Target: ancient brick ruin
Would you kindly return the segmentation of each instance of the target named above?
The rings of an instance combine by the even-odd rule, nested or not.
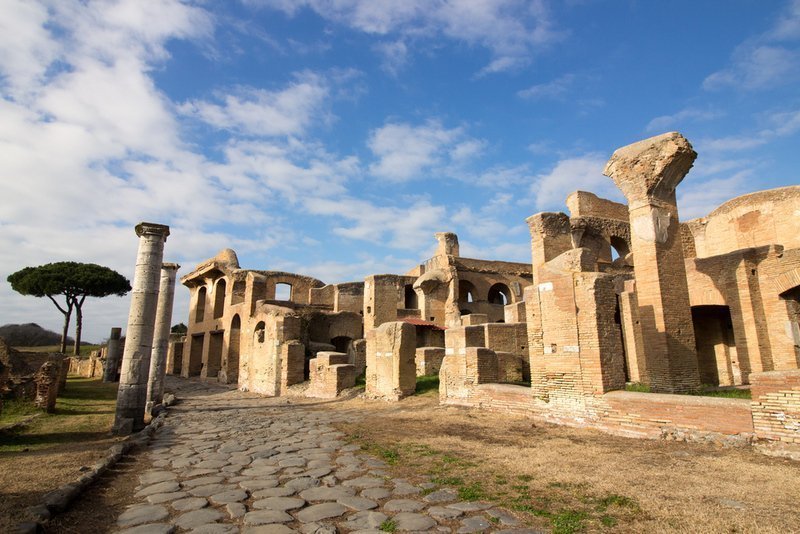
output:
[[[455,233],[438,233],[436,255],[403,274],[376,274],[354,282],[333,285],[295,273],[242,269],[233,250],[224,250],[180,279],[192,294],[187,336],[170,340],[166,372],[224,382],[267,395],[303,394],[330,399],[363,377],[366,397],[394,401],[413,394],[417,375],[440,374],[440,402],[516,412],[563,424],[588,425],[623,435],[748,441],[753,438],[795,447],[800,441],[797,374],[800,362],[800,185],[754,193],[728,201],[703,218],[680,222],[675,192],[697,156],[687,140],[674,131],[617,149],[604,170],[628,199],[625,205],[578,190],[565,199],[569,213],[538,213],[529,217],[532,260],[530,264],[463,258]],[[702,383],[721,387],[753,384],[753,402],[673,395],[696,390]],[[623,391],[630,381],[650,386],[652,394]]]

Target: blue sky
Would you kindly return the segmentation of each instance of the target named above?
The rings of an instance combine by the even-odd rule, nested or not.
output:
[[[800,1],[646,1],[388,0],[74,1],[0,1],[0,323],[34,322],[57,330],[62,318],[47,300],[18,296],[4,279],[23,266],[66,260],[97,262],[132,276],[137,243],[132,227],[142,219],[172,226],[164,260],[182,263],[181,275],[226,246],[236,250],[244,268],[298,271],[332,283],[360,279],[370,273],[403,272],[432,253],[434,231],[457,231],[465,256],[518,261],[531,259],[525,217],[540,211],[562,211],[566,194],[579,188],[621,201],[620,193],[600,171],[615,148],[674,129],[683,133],[701,155],[678,191],[681,219],[702,216],[727,199],[748,192],[798,183],[800,133]],[[84,338],[95,341],[126,322],[128,299],[114,297],[87,303]],[[177,293],[174,322],[187,321],[188,290]]]

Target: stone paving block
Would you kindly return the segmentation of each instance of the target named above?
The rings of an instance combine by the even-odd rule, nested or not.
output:
[[[255,509],[262,509],[271,510],[286,511],[301,508],[307,503],[303,498],[283,497],[270,497],[265,499],[254,501],[251,506]]]
[[[415,512],[425,508],[425,504],[421,502],[407,499],[394,499],[387,502],[383,505],[383,509],[390,512]]]
[[[189,493],[195,496],[199,496],[208,497],[212,495],[224,492],[230,489],[234,489],[231,485],[217,484],[210,484],[187,489]]]
[[[193,529],[209,523],[213,523],[219,519],[223,518],[223,514],[218,510],[210,508],[205,508],[184,513],[175,520],[175,524],[182,529]]]
[[[196,478],[182,481],[181,484],[184,488],[189,488],[211,484],[218,484],[224,481],[226,477],[220,476],[203,476],[205,477]]]
[[[298,520],[305,523],[308,523],[334,517],[338,517],[349,511],[346,507],[337,503],[324,503],[320,504],[316,504],[302,510],[296,514]]]
[[[147,496],[147,501],[151,504],[160,504],[183,498],[188,497],[188,493],[184,491],[176,491],[178,492],[164,493],[153,494]]]
[[[423,497],[423,500],[429,503],[445,503],[452,502],[458,500],[458,495],[456,491],[452,489],[446,488],[431,493]]]
[[[206,524],[191,530],[189,534],[238,534],[239,530],[237,526],[228,524],[223,524],[215,523],[213,524]]]
[[[147,486],[166,481],[174,480],[177,476],[173,473],[168,471],[158,470],[150,470],[139,475],[139,482],[141,486]]]
[[[490,528],[492,525],[485,517],[479,516],[472,516],[461,521],[461,527],[456,531],[460,534],[466,534],[478,532],[482,532]]]
[[[361,491],[361,496],[369,499],[376,500],[381,500],[389,497],[392,493],[386,488],[368,488]]]
[[[308,501],[335,501],[341,498],[352,497],[356,492],[351,488],[340,486],[327,487],[323,486],[307,489],[300,492],[299,496]]]
[[[213,503],[218,505],[236,502],[240,502],[245,500],[249,497],[246,491],[239,489],[233,489],[221,493],[212,495],[210,499]]]
[[[146,523],[154,523],[160,521],[170,515],[164,506],[156,505],[138,505],[129,508],[118,517],[117,524],[120,527],[129,527],[139,525]]]
[[[436,521],[427,515],[411,512],[402,512],[397,514],[392,518],[395,522],[397,530],[406,531],[425,531],[430,529],[436,525]]]
[[[145,497],[153,494],[174,492],[180,490],[180,487],[178,483],[174,481],[166,481],[150,485],[136,492],[135,497]]]
[[[118,534],[171,534],[175,531],[176,527],[173,525],[162,523],[152,523],[150,524],[145,524],[119,531]]]
[[[441,519],[445,520],[452,519],[462,516],[464,512],[460,510],[448,507],[436,506],[431,506],[427,511],[428,514],[437,519]]]
[[[265,525],[246,527],[242,532],[242,534],[293,534],[299,532],[281,524],[269,524]]]
[[[359,511],[372,509],[377,507],[378,503],[372,500],[363,497],[351,496],[336,499],[338,503],[346,506],[351,509]]]
[[[227,504],[225,508],[228,515],[231,519],[237,519],[244,516],[247,511],[246,505],[236,502],[238,503],[231,503]]]
[[[372,477],[366,476],[343,481],[343,485],[346,486],[361,489],[379,487],[383,487],[386,483],[382,478]]]
[[[294,521],[293,517],[285,512],[272,510],[262,510],[258,511],[248,512],[244,517],[244,523],[248,525],[265,525],[275,523],[284,523]]]
[[[171,503],[171,507],[176,510],[182,512],[197,510],[206,507],[208,503],[207,499],[202,497],[191,497],[182,499],[181,499]]]

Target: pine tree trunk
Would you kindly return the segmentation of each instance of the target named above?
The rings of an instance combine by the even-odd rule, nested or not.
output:
[[[74,343],[74,355],[78,356],[80,355],[81,345],[82,323],[82,309],[80,305],[76,305],[76,331]]]
[[[64,315],[64,322],[61,339],[60,350],[61,354],[66,354],[66,350],[68,331],[72,308],[70,306],[67,312],[62,312]]]

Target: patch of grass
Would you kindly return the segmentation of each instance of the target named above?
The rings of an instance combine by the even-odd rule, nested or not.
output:
[[[400,457],[399,452],[395,449],[386,448],[382,448],[378,447],[379,456],[383,458],[387,463],[391,465],[395,465],[398,461]]]
[[[432,478],[431,481],[436,484],[450,486],[460,486],[464,485],[464,480],[459,477],[441,477],[437,476]]]
[[[64,392],[57,399],[55,413],[39,416],[27,426],[13,433],[0,435],[0,453],[17,452],[28,450],[41,450],[68,443],[99,440],[107,438],[113,421],[117,389],[117,383],[104,383],[99,379],[92,379],[77,377],[70,377]]]
[[[500,475],[496,475],[494,483],[497,485],[506,485],[508,482],[507,478],[504,477]]]
[[[650,386],[642,383],[635,382],[633,383],[627,383],[625,387],[625,391],[636,392],[650,393],[651,391]]]
[[[359,375],[358,375],[355,380],[355,387],[365,387],[366,383],[366,375],[367,374],[363,373]]]
[[[638,503],[633,499],[628,497],[616,494],[609,494],[608,496],[597,499],[597,506],[599,511],[606,511],[609,506],[614,505],[634,509],[638,509],[639,507]]]
[[[582,531],[584,526],[584,522],[588,515],[584,511],[567,510],[554,515],[551,519],[553,527],[553,534],[570,534]]]
[[[423,497],[430,494],[431,493],[435,492],[438,488],[439,487],[429,487],[431,488],[426,488],[422,489],[421,494]]]
[[[534,477],[530,475],[522,474],[524,475],[517,475],[517,479],[524,482],[528,482],[532,481]]]
[[[690,395],[715,397],[741,399],[752,399],[751,393],[750,389],[726,388],[722,389],[708,385],[703,385],[700,390],[689,393]]]
[[[395,532],[397,528],[397,523],[392,519],[387,519],[379,526],[379,530],[386,532]]]
[[[731,388],[722,388],[704,383],[698,390],[682,393],[675,393],[677,394],[697,396],[719,397],[723,398],[746,399],[751,399],[751,393],[749,389]],[[640,383],[627,383],[625,389],[626,391],[647,393],[651,393],[651,389],[648,385]]]
[[[438,395],[439,385],[439,375],[426,375],[417,377],[415,394],[419,395],[428,394],[434,394]]]
[[[458,488],[458,494],[460,499],[464,501],[475,501],[480,500],[486,497],[486,494],[480,482],[475,482],[468,485],[464,485]]]
[[[609,515],[603,515],[600,519],[601,524],[606,527],[612,527],[616,525],[617,524],[617,520],[613,517]]]
[[[0,426],[12,425],[43,411],[36,408],[32,401],[17,399],[3,400],[2,414],[0,414]]]

